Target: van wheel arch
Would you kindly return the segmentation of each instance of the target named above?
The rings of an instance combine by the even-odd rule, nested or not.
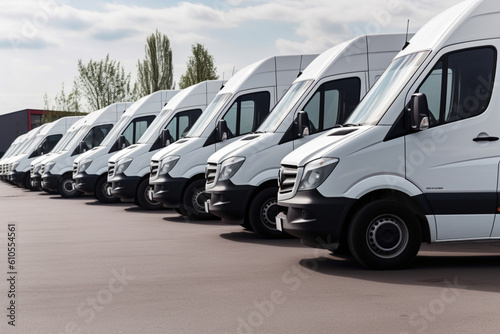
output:
[[[187,198],[191,195],[187,193],[195,189],[192,188],[200,185],[205,183],[205,179],[203,174],[199,174],[194,176],[187,182],[185,187],[182,192],[181,201],[180,205],[184,210],[180,209],[179,211],[186,211],[188,217],[200,220],[213,219],[216,217],[209,213],[204,212],[204,207],[202,210],[200,202],[197,204],[201,207],[197,208],[189,201],[193,201],[193,198]]]
[[[136,205],[148,210],[160,210],[164,209],[163,204],[159,202],[153,203],[147,198],[146,191],[149,186],[149,178],[150,174],[148,172],[146,175],[141,178],[137,185],[135,193],[135,197],[134,202]],[[147,181],[147,185],[143,182]],[[144,198],[142,197],[144,194]]]
[[[348,224],[356,213],[369,202],[383,199],[392,200],[400,202],[415,212],[419,223],[420,223],[422,234],[422,242],[431,243],[431,235],[427,218],[426,218],[424,213],[425,211],[421,204],[413,198],[402,192],[390,189],[380,189],[367,194],[358,199],[350,209],[345,220],[347,223],[342,226],[340,244],[346,244],[347,240],[347,236]]]
[[[241,226],[246,229],[253,231],[253,229],[250,223],[250,203],[252,203],[256,196],[262,191],[268,188],[275,187],[277,184],[277,180],[268,180],[260,185],[255,189],[253,191],[251,195],[250,196],[247,207],[246,207],[244,220]]]

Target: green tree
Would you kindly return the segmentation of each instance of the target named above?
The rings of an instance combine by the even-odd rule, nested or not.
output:
[[[78,62],[78,69],[79,75],[75,81],[78,88],[86,99],[89,109],[93,111],[103,108],[110,104],[129,100],[132,96],[132,92],[130,88],[130,73],[126,75],[124,69],[119,62],[109,59],[109,53],[104,60],[96,61],[90,60],[88,64],[84,64],[80,58]]]
[[[184,75],[181,75],[179,85],[181,89],[183,89],[200,82],[207,80],[215,80],[219,78],[219,77],[216,73],[217,68],[215,66],[214,57],[208,53],[208,49],[207,51],[202,44],[197,43],[192,46],[192,56],[189,57],[187,64],[187,69]]]
[[[136,85],[134,89],[139,98],[159,90],[164,90],[173,89],[175,85],[173,78],[173,73],[172,52],[169,39],[166,34],[162,34],[157,30],[147,38],[145,49],[145,59],[141,61],[139,59],[137,66],[138,72]]]
[[[80,101],[81,95],[76,86],[76,84],[69,94],[66,95],[64,83],[62,83],[62,87],[60,92],[54,97],[55,103],[51,105],[50,101],[46,92],[44,95],[44,109],[51,111],[46,114],[42,116],[42,123],[46,123],[51,122],[59,118],[66,116],[71,116],[82,115],[81,110],[81,105]]]

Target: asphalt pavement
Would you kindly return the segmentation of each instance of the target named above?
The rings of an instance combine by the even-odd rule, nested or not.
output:
[[[418,257],[409,269],[389,271],[372,271],[364,269],[351,260],[334,257],[327,251],[302,246],[299,240],[264,240],[238,226],[226,225],[217,220],[205,221],[189,221],[171,210],[148,212],[129,204],[101,204],[91,197],[64,199],[57,195],[29,191],[0,182],[0,253],[1,263],[0,307],[3,311],[0,326],[0,333],[38,333],[49,334],[72,333],[364,333],[497,333],[500,325],[500,243],[479,243],[436,245],[423,245]]]

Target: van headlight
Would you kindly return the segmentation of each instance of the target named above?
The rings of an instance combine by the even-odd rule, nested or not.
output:
[[[51,161],[47,163],[46,163],[44,167],[44,171],[43,169],[44,174],[50,172],[50,171],[55,165],[55,161]]]
[[[161,160],[159,172],[159,174],[164,175],[168,174],[174,167],[180,158],[180,156],[172,155],[174,156],[168,156]]]
[[[221,165],[221,171],[219,176],[219,180],[224,181],[224,180],[228,180],[233,176],[234,176],[239,169],[242,165],[244,163],[245,159],[244,157],[232,157],[223,161]]]
[[[78,169],[77,171],[78,173],[82,173],[86,171],[91,164],[93,160],[93,159],[88,158],[81,161],[78,165]]]
[[[15,162],[11,164],[10,171],[12,171],[12,172],[16,170],[16,169],[20,163],[21,162]]]
[[[32,174],[35,175],[39,173],[41,166],[41,164],[37,164],[35,165],[34,165]]]
[[[133,160],[133,158],[125,158],[117,162],[117,166],[116,168],[115,175],[118,174],[122,174],[129,166]]]
[[[305,165],[304,170],[302,177],[300,181],[298,190],[311,190],[316,188],[324,182],[325,180],[331,173],[339,162],[339,158],[320,158],[310,162]]]

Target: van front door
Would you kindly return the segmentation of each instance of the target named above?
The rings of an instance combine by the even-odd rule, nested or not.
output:
[[[430,119],[430,129],[406,135],[405,159],[406,177],[422,190],[435,216],[436,222],[436,234],[438,240],[453,240],[490,238],[498,206],[497,198],[500,152],[500,112],[497,107],[500,101],[496,94],[492,94],[497,54],[495,47],[488,46],[454,50],[442,55],[417,90],[427,96]]]

